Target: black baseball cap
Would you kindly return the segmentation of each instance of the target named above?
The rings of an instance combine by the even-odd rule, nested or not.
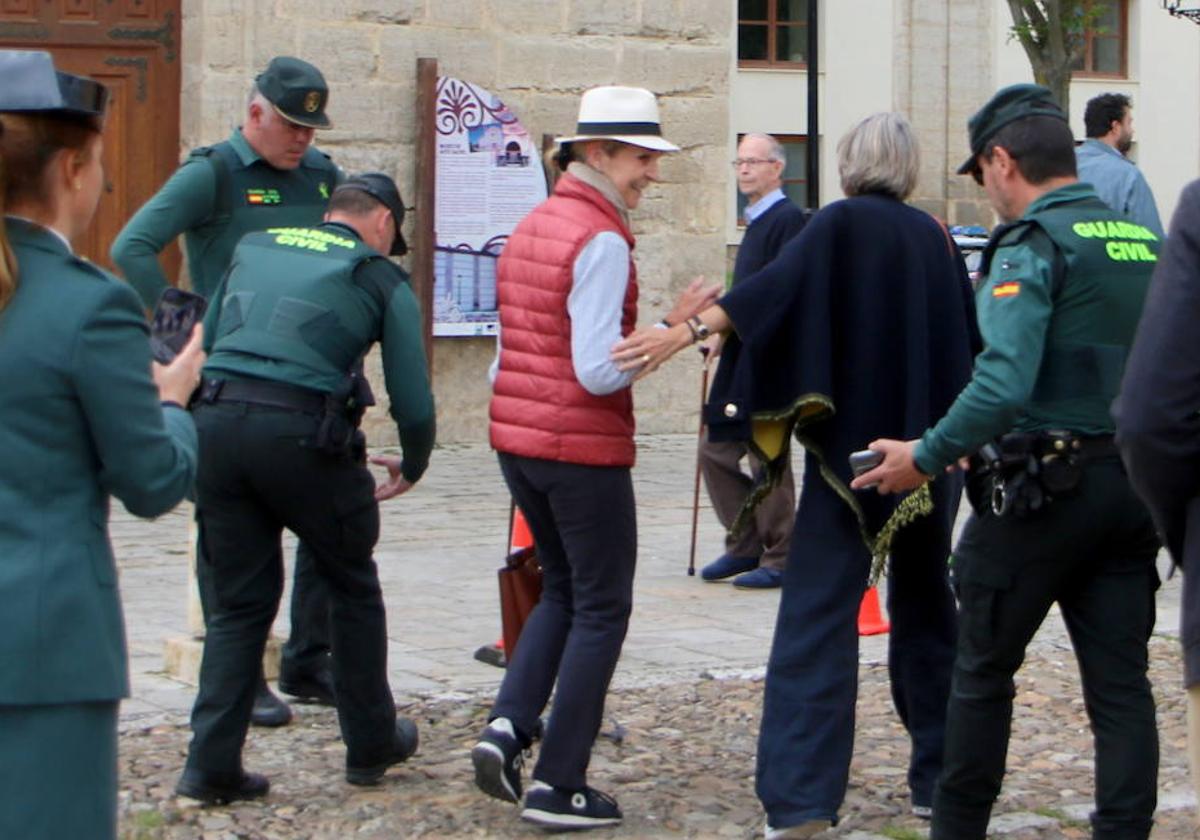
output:
[[[0,78],[5,80],[0,89],[0,111],[6,112],[54,114],[84,117],[103,117],[108,101],[108,90],[104,85],[90,78],[57,71],[49,51],[0,50]]]
[[[328,87],[322,74],[315,66],[298,58],[287,56],[279,56],[272,59],[265,70],[255,80],[257,88],[283,118],[299,125],[316,129],[332,128],[332,124],[324,112],[328,99]]]
[[[977,168],[976,158],[983,152],[987,142],[1003,127],[1019,119],[1032,116],[1051,116],[1067,122],[1067,118],[1045,86],[1025,83],[1012,85],[1001,89],[975,114],[968,120],[968,129],[971,155],[956,172],[961,175],[969,174]]]
[[[395,238],[389,256],[404,256],[408,251],[407,244],[401,232],[401,228],[405,214],[405,209],[397,186],[392,178],[380,172],[368,172],[348,178],[336,187],[335,192],[350,189],[362,191],[373,197],[391,211],[395,227]]]

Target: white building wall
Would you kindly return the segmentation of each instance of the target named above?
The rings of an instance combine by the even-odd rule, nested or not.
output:
[[[1087,100],[1104,92],[1121,92],[1133,99],[1135,142],[1131,155],[1145,175],[1155,197],[1164,226],[1168,224],[1183,186],[1200,175],[1200,26],[1168,15],[1157,0],[1129,0],[1128,79],[1073,79],[1070,92],[1070,122],[1077,139],[1085,138],[1083,113]],[[1033,80],[1031,69],[1022,47],[1008,36],[1012,21],[1006,3],[997,2],[994,18],[995,60],[995,87]]]
[[[871,113],[892,109],[894,68],[893,0],[857,0],[853,2],[821,2],[819,16],[819,64],[820,198],[822,205],[842,197],[836,166],[836,142],[855,122]],[[737,68],[735,20],[732,39],[729,143],[731,161],[738,134],[749,132],[784,134],[804,134],[807,130],[807,71]],[[726,227],[730,244],[740,240],[735,212],[736,183],[730,170],[727,174],[728,209]]]

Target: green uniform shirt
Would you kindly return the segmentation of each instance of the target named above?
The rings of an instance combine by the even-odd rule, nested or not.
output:
[[[434,440],[435,416],[422,339],[422,318],[405,272],[362,242],[355,230],[338,223],[325,223],[312,229],[278,228],[246,236],[235,252],[229,269],[213,297],[204,321],[207,378],[260,378],[327,393],[343,384],[348,372],[376,341],[380,342],[385,383],[404,454],[402,473],[415,482],[426,468]]]
[[[195,150],[161,189],[129,220],[112,245],[111,258],[140,295],[145,306],[151,309],[168,282],[157,256],[176,236],[184,235],[192,290],[209,298],[228,265],[237,242],[244,234],[274,226],[305,226],[319,223],[340,173],[327,156],[310,147],[296,170],[275,169],[256,153],[238,128],[225,143]]]
[[[1109,407],[1117,391],[1157,253],[1158,239],[1150,230],[1125,220],[1101,202],[1090,185],[1077,183],[1048,192],[1030,204],[1020,222],[999,233],[986,278],[977,292],[978,319],[985,348],[975,361],[974,374],[945,417],[922,437],[913,454],[917,467],[931,476],[990,440],[1009,431],[1067,430],[1087,435],[1112,433],[1114,426]]]

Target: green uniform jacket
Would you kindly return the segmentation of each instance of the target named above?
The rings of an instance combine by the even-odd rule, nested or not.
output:
[[[0,416],[0,704],[40,704],[112,700],[128,695],[127,657],[114,558],[107,533],[109,495],[118,497],[133,514],[151,518],[172,509],[191,489],[197,465],[197,435],[189,413],[178,407],[162,407],[150,374],[148,331],[137,297],[127,285],[74,255],[55,232],[10,217],[4,221],[19,264],[19,286],[0,316],[0,391],[5,397]]]
[[[397,425],[403,453],[402,473],[410,482],[418,480],[426,468],[435,438],[435,412],[424,353],[420,310],[404,271],[363,243],[353,229],[339,223],[325,223],[314,229],[280,228],[246,236],[236,250],[230,268],[213,298],[205,319],[206,377],[263,379],[328,393],[345,383],[348,372],[378,340],[391,413]]]
[[[1102,203],[1089,184],[1075,183],[1044,194],[1030,204],[1019,222],[996,231],[986,277],[977,291],[976,304],[984,349],[976,359],[972,377],[945,417],[922,437],[913,456],[919,470],[934,476],[960,457],[974,452],[984,443],[1007,432],[1058,429],[1089,435],[1111,434],[1115,428],[1109,407],[1116,395],[1157,256],[1159,238],[1146,227],[1132,223]]]
[[[341,174],[326,155],[310,147],[295,170],[275,169],[257,154],[238,128],[224,144],[196,149],[158,192],[127,223],[112,245],[111,258],[141,296],[146,309],[153,308],[167,281],[157,255],[178,236],[184,234],[191,288],[208,299],[230,262],[235,246],[244,234],[276,226],[305,226],[319,223]]]

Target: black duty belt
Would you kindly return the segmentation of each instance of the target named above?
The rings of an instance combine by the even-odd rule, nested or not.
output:
[[[283,383],[260,380],[209,380],[205,379],[200,390],[199,401],[208,403],[225,402],[235,402],[282,409],[320,416],[326,411],[326,395],[313,390]]]
[[[1116,456],[1118,452],[1113,434],[1099,436],[1073,436],[1068,440],[1050,438],[1041,440],[1041,455],[1059,454],[1066,455],[1074,454],[1085,460],[1092,460]]]

